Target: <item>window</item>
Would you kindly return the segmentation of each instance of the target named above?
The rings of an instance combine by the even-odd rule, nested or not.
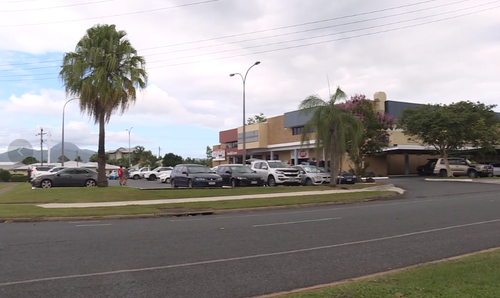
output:
[[[304,126],[301,126],[297,127],[292,127],[292,135],[299,135],[303,133]],[[315,131],[315,130],[316,129],[312,128],[307,132],[310,133],[311,133]]]
[[[226,143],[226,148],[237,148],[238,146],[238,142],[236,141],[232,142],[230,142]]]

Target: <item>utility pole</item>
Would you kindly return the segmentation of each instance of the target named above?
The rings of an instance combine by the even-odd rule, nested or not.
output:
[[[161,148],[159,145],[158,149],[158,153],[159,151],[158,157],[161,158]]]
[[[47,142],[47,148],[48,152],[47,157],[48,158],[47,163],[50,164],[51,162],[51,134],[50,132],[46,134],[48,135]]]
[[[43,137],[46,133],[43,132],[43,128],[40,128],[40,133],[39,133],[35,136],[40,136],[40,159],[41,159],[40,161],[42,167],[43,165]]]
[[[77,167],[79,167],[79,159],[78,150],[76,150],[76,157]]]

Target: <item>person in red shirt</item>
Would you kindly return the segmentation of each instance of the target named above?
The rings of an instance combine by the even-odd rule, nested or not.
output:
[[[121,165],[120,168],[118,170],[118,177],[120,186],[122,186],[124,182],[124,180],[123,169]]]

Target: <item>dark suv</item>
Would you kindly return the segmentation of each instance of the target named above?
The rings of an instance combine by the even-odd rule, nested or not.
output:
[[[202,165],[196,164],[180,164],[175,166],[171,173],[170,181],[172,188],[183,187],[191,188],[196,187],[223,187],[223,182],[221,176],[214,173],[207,167]]]
[[[439,158],[431,158],[433,159],[428,159],[427,163],[423,165],[421,165],[417,167],[417,171],[419,176],[429,176],[433,175],[434,167],[438,159]]]

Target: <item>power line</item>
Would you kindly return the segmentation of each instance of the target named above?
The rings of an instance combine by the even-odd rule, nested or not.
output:
[[[331,42],[362,37],[410,28],[457,18],[474,14],[498,8],[499,6],[495,6],[489,8],[459,15],[441,19],[395,28],[362,34],[325,41],[316,42],[277,49],[266,50],[252,53],[234,55],[225,57],[209,59],[199,61],[185,62],[167,65],[149,67],[150,69],[167,67],[212,61],[252,55],[272,52],[320,44]],[[449,12],[447,12],[406,20],[385,24],[340,32],[313,37],[285,41],[262,45],[253,46],[240,49],[215,52],[207,54],[194,55],[150,62],[151,63],[155,63],[190,58],[229,52],[266,46],[282,44],[291,42],[307,40],[322,37],[350,33],[393,25],[428,18],[446,14],[454,13],[460,11],[468,10],[490,4],[500,2],[499,0],[484,4],[478,5]],[[31,80],[39,80],[56,79],[53,77],[47,77],[43,78],[34,78]],[[0,80],[1,81],[20,81],[15,79],[10,80]],[[49,75],[49,73],[39,74],[37,75]]]
[[[392,7],[365,12],[320,20],[278,27],[236,34],[194,41],[180,43],[142,49],[138,49],[138,51],[148,50],[162,48],[199,43],[224,39],[249,35],[266,32],[279,30],[314,24],[319,23],[330,21],[338,20],[360,16],[372,14],[414,6],[424,4],[429,2],[433,2],[436,0],[429,0],[405,5]],[[56,62],[60,62],[62,60],[44,60],[46,61],[33,62],[29,62],[6,64],[0,64],[0,66],[9,66],[22,65],[35,64]],[[471,0],[462,0],[451,4],[470,1]]]
[[[219,0],[207,0],[205,1],[195,2],[166,7],[139,11],[134,12],[117,14],[97,17],[86,18],[70,20],[62,21],[47,22],[37,23],[24,24],[6,25],[0,25],[0,28],[19,27],[35,26],[55,24],[75,22],[91,20],[107,18],[114,17],[118,17],[145,13],[154,12],[171,9],[192,6],[199,5],[214,2],[221,1]]]
[[[62,8],[70,7],[81,6],[92,4],[96,4],[106,2],[115,1],[113,0],[100,0],[102,1],[89,2],[85,3],[81,3],[65,5],[49,7],[34,8],[22,9],[8,10],[0,11],[0,13],[9,13],[16,12],[33,11],[46,10]]]

